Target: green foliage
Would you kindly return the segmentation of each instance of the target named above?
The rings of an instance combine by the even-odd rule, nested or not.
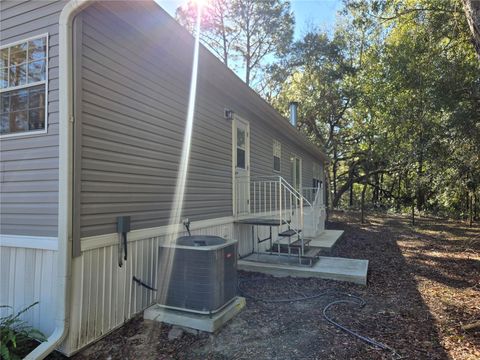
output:
[[[415,205],[418,210],[453,216],[463,216],[469,211],[468,198],[480,195],[480,63],[477,58],[460,0],[346,0],[341,19],[332,36],[314,29],[293,46],[292,54],[280,65],[272,68],[271,103],[286,114],[286,104],[292,100],[300,102],[299,126],[311,139],[324,146],[332,159],[329,175],[333,206],[352,205],[344,196],[352,191],[353,206],[358,203],[365,185],[365,198],[374,206],[386,206],[400,210]]]
[[[12,311],[12,314],[0,318],[0,354],[2,359],[8,360],[19,359],[22,357],[20,355],[30,340],[46,341],[45,337],[40,331],[33,328],[21,319],[21,315],[25,313],[38,304],[38,302],[36,302],[15,314]],[[0,308],[11,308],[10,306],[2,305]]]

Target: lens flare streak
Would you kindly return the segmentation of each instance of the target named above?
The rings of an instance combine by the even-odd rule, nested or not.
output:
[[[172,268],[175,255],[175,241],[178,236],[181,229],[181,219],[183,207],[190,155],[192,134],[194,119],[197,85],[198,72],[199,52],[200,23],[202,7],[201,3],[198,3],[194,49],[191,80],[190,87],[185,130],[181,156],[176,185],[169,222],[169,233],[166,237],[165,241],[167,246],[159,258],[158,287],[157,300],[159,304],[166,304],[168,286],[170,281]]]

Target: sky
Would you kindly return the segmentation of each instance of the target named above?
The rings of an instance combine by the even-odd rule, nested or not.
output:
[[[296,22],[295,27],[295,39],[299,39],[307,30],[313,26],[317,26],[326,31],[331,30],[334,25],[337,11],[341,9],[342,1],[340,0],[291,0],[292,10],[294,14]],[[175,11],[177,7],[188,1],[186,0],[156,0],[170,15],[175,16]]]

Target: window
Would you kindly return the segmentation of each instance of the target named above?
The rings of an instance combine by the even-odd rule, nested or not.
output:
[[[281,144],[279,141],[275,140],[273,140],[273,167],[274,171],[276,171],[280,172],[281,170]]]
[[[45,35],[0,47],[1,60],[0,67],[0,135],[19,134],[46,130],[46,110],[48,51],[47,36]]]
[[[237,153],[236,166],[237,168],[246,169],[246,161],[245,157],[246,149],[246,145],[245,141],[246,133],[244,129],[238,127],[237,130]]]

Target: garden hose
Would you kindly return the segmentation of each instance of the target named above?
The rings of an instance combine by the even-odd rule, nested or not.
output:
[[[335,295],[347,298],[333,301],[327,304],[323,309],[323,317],[330,323],[345,332],[370,345],[379,350],[390,351],[395,359],[400,359],[402,358],[395,349],[392,348],[385,344],[368,337],[360,334],[335,321],[327,315],[328,310],[333,306],[340,304],[354,304],[360,307],[366,306],[366,302],[359,296],[333,289],[329,289],[321,291],[309,296],[289,298],[280,298],[268,299],[255,296],[250,294],[241,287],[243,283],[258,281],[267,281],[271,279],[267,278],[254,278],[252,279],[239,279],[238,284],[239,293],[244,297],[254,301],[268,303],[283,303],[303,301],[311,300],[329,295]]]

